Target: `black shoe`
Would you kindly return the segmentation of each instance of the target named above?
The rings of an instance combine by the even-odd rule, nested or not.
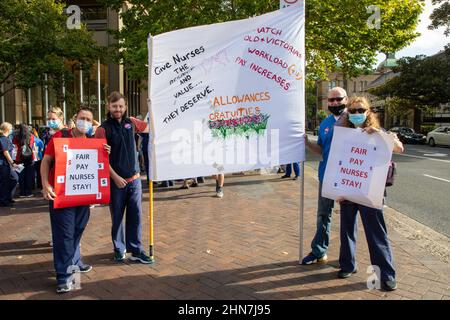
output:
[[[205,181],[203,177],[199,177],[198,179],[197,177],[197,183],[205,183]]]
[[[383,281],[381,287],[383,290],[388,291],[393,291],[397,289],[397,285],[396,280],[389,280],[387,281]]]
[[[125,260],[126,256],[126,252],[114,251],[114,260],[118,262],[123,262]]]
[[[281,177],[281,179],[290,178],[290,176],[284,175]]]
[[[138,254],[133,254],[128,258],[132,261],[135,261],[140,262],[144,264],[151,264],[155,261],[144,253],[146,252],[141,252]]]
[[[342,270],[342,269],[340,270],[339,270],[338,274],[338,278],[343,279],[350,277],[352,274],[357,273],[357,270],[351,271],[353,272],[348,272]]]
[[[78,266],[79,268],[79,272],[82,273],[86,273],[92,270],[93,268],[92,266],[87,264],[83,264],[82,266]]]
[[[70,282],[66,283],[57,285],[56,292],[60,294],[66,293],[71,291],[76,288],[75,287],[72,282]]]

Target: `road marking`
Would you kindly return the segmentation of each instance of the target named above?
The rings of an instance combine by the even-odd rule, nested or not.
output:
[[[432,175],[423,174],[424,176],[435,179],[443,181],[448,182],[450,183],[450,180],[445,179],[437,177],[431,176]]]
[[[450,163],[450,160],[446,160],[430,158],[421,156],[417,156],[413,155],[403,154],[396,153],[394,154],[400,156],[411,157],[416,158],[429,160],[434,161],[449,163]]]
[[[424,153],[426,154],[422,154],[425,156],[438,157],[447,157],[447,154],[441,153],[434,153],[430,154]]]

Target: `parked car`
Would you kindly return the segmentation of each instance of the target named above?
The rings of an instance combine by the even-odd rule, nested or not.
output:
[[[414,129],[407,127],[394,127],[389,130],[389,132],[393,132],[396,133],[399,139],[402,143],[409,144],[407,143],[416,144],[425,144],[426,142],[426,136],[422,134],[418,133],[415,132]]]
[[[432,131],[427,134],[427,142],[430,146],[434,147],[436,145],[443,145],[450,146],[450,127],[448,126],[442,126],[444,127],[439,127]]]

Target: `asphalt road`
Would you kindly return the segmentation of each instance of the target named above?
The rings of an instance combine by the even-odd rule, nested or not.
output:
[[[404,154],[394,154],[393,159],[397,164],[397,173],[394,186],[387,188],[387,205],[392,208],[427,226],[438,232],[450,237],[450,148],[440,147],[436,147],[432,148],[427,145],[414,145],[406,144]],[[307,150],[305,164],[310,166],[317,170],[318,164],[320,157]],[[312,140],[317,137],[311,137]]]

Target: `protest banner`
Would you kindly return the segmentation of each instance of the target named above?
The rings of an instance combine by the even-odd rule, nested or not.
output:
[[[183,29],[149,37],[149,101],[151,136],[151,179],[159,181],[266,168],[304,160],[305,109],[304,104],[304,6],[299,6],[294,9],[288,8],[248,19]]]
[[[109,155],[104,149],[105,139],[87,139],[65,138],[54,139],[55,149],[55,192],[57,196],[54,201],[54,208],[61,208],[94,204],[108,204],[110,199],[109,162]]]
[[[322,196],[331,199],[344,199],[370,207],[380,209],[383,207],[383,199],[387,175],[394,145],[391,137],[387,134],[383,132],[368,134],[359,129],[354,129],[335,126],[334,129],[333,138],[327,163],[322,188]]]

